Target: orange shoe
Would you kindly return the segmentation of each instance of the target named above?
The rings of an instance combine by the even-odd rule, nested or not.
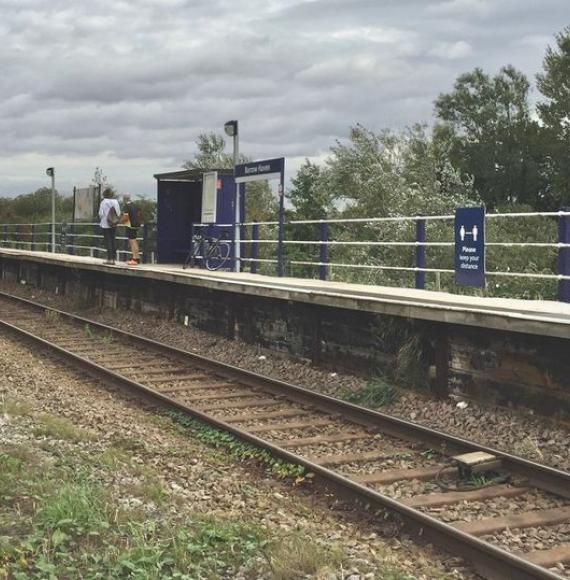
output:
[[[134,259],[129,259],[131,260],[127,261],[127,265],[131,266],[135,266],[139,264],[139,262],[138,261]]]

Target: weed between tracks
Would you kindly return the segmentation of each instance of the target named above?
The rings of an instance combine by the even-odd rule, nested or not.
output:
[[[271,472],[281,478],[295,478],[296,484],[314,477],[302,466],[290,463],[274,457],[270,452],[239,440],[231,434],[210,426],[198,420],[189,417],[181,413],[166,413],[180,425],[191,430],[195,438],[216,448],[222,448],[228,451],[231,456],[241,461],[252,460],[260,462],[270,468]]]
[[[54,322],[58,321],[60,317],[59,313],[51,310],[45,310],[45,318],[47,322]]]
[[[365,387],[358,391],[352,391],[344,394],[342,398],[347,401],[367,407],[374,408],[388,405],[397,400],[400,395],[398,388],[393,383],[389,382],[385,377],[379,376],[368,383]]]

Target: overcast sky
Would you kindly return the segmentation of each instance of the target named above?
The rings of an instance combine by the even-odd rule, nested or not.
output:
[[[0,196],[28,192],[48,183],[44,168],[55,165],[58,185],[63,192],[89,183],[98,165],[120,191],[154,195],[153,173],[177,169],[193,154],[195,137],[201,132],[222,131],[224,121],[235,118],[241,122],[241,152],[255,158],[286,155],[289,176],[305,157],[321,159],[335,139],[345,137],[350,126],[359,122],[370,128],[399,128],[418,121],[431,121],[434,98],[451,88],[456,75],[481,65],[490,74],[509,62],[533,77],[540,68],[546,46],[553,43],[554,34],[570,23],[570,0],[297,0],[0,0],[0,61],[2,85],[0,96]]]

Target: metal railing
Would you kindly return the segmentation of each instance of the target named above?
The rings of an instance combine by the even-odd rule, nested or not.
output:
[[[271,274],[284,275],[383,285],[394,285],[466,293],[481,291],[454,286],[454,215],[433,215],[429,216],[398,216],[363,218],[342,218],[286,221],[281,227],[278,221],[244,222],[237,224],[241,229],[241,243],[238,264],[239,269],[246,268],[253,273]],[[484,295],[555,299],[570,303],[570,210],[553,212],[487,213],[486,218],[487,275],[489,279]],[[70,254],[104,257],[103,237],[97,223],[56,223],[56,251]],[[0,224],[0,246],[48,252],[51,248],[51,223],[22,224]],[[154,262],[156,247],[156,234],[154,224],[145,224],[139,229],[142,262]],[[128,237],[120,234],[117,238],[119,259],[128,259]],[[193,232],[199,232],[213,224],[193,224]],[[236,224],[214,224],[221,230],[235,228]],[[233,251],[229,263],[236,267]]]
[[[56,237],[55,241],[56,251],[61,253],[94,257],[104,257],[106,252],[103,236],[98,223],[75,222],[71,223],[61,222],[55,224]],[[52,243],[51,223],[12,223],[8,224],[0,224],[0,247],[5,247],[35,251],[51,251]],[[156,244],[154,232],[154,224],[144,224],[139,228],[140,234],[137,238],[139,242],[141,259],[145,263],[151,263],[155,262]],[[116,238],[117,242],[117,259],[125,261],[129,259],[128,239],[124,232],[125,226],[119,225]]]
[[[370,283],[410,286],[420,289],[442,290],[442,278],[446,277],[446,290],[466,293],[467,289],[454,287],[454,215],[435,215],[431,216],[398,216],[367,218],[344,218],[286,221],[282,237],[278,235],[279,221],[241,222],[242,236],[240,267],[247,265],[252,273],[271,273],[268,268],[275,265],[278,276],[285,272],[293,276],[361,282],[366,279],[354,272],[376,272],[376,276],[367,276]],[[555,212],[487,213],[487,275],[490,279],[485,294],[524,297],[547,297],[570,303],[570,210],[562,210]],[[510,280],[511,290],[500,291],[506,280]],[[236,224],[215,224],[220,228],[234,228]],[[212,224],[193,224],[194,229],[206,228]],[[524,283],[519,289],[513,286],[515,279]],[[353,272],[350,276],[339,274],[339,271]],[[533,288],[529,286],[532,281],[538,282]],[[546,239],[536,239],[542,233]]]

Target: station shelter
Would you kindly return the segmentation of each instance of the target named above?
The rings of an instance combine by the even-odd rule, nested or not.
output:
[[[234,238],[233,228],[224,226],[235,223],[235,185],[233,169],[193,169],[153,175],[157,181],[157,262],[162,263],[183,263],[192,245],[192,236],[196,229],[196,224],[210,224],[205,227],[200,227],[200,233],[208,236]]]

